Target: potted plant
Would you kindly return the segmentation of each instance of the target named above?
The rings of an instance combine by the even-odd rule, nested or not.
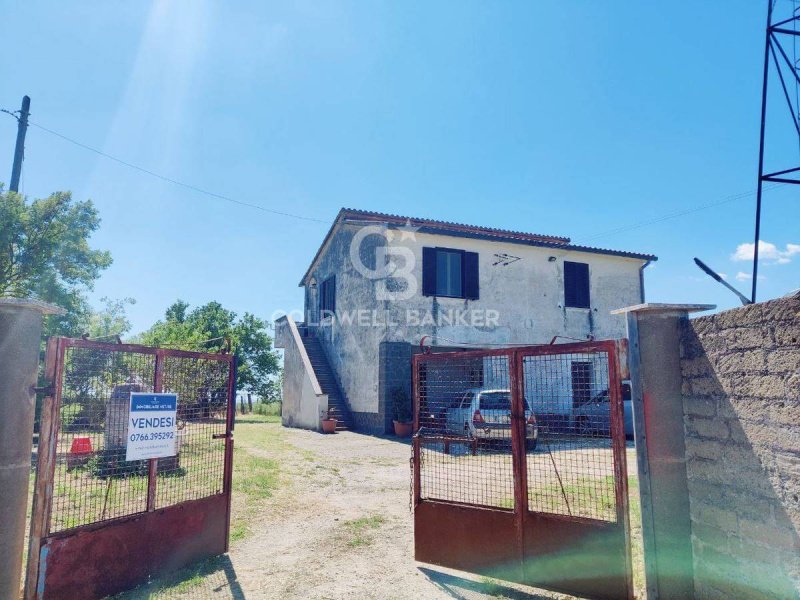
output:
[[[413,417],[411,407],[411,402],[404,388],[398,387],[392,391],[394,420],[393,422],[395,435],[399,437],[407,437],[411,435],[413,427]]]
[[[335,413],[335,409],[331,407],[326,411],[323,412],[323,415],[321,420],[322,424],[322,429],[323,433],[334,433],[336,428],[337,423],[337,419]]]

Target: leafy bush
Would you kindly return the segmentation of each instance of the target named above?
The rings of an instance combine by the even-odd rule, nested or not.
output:
[[[413,418],[413,414],[411,405],[411,401],[408,394],[404,388],[400,387],[397,387],[392,390],[391,397],[392,395],[394,419],[399,422],[406,423],[410,422]]]

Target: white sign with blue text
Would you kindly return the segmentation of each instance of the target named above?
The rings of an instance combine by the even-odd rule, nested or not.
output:
[[[126,461],[174,456],[176,452],[176,422],[177,394],[171,393],[149,393],[131,392],[126,454]]]

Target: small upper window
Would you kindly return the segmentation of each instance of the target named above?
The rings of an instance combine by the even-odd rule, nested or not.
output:
[[[319,298],[320,313],[322,318],[329,316],[335,312],[336,287],[335,276],[332,276],[323,281],[320,287]]]
[[[564,290],[565,306],[579,308],[590,308],[590,292],[589,267],[587,263],[583,263],[564,261]]]

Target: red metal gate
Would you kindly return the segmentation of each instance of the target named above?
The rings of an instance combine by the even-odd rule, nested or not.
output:
[[[625,433],[621,388],[624,342],[604,341],[495,350],[416,355],[413,360],[414,394],[414,491],[416,560],[592,598],[632,598]]]
[[[195,561],[227,552],[229,538],[236,360],[234,356],[52,337],[48,342],[45,368],[49,386],[42,408],[25,598],[100,598],[137,586],[154,576],[179,569]],[[166,458],[126,462],[128,403],[132,392],[177,393],[177,455]]]

